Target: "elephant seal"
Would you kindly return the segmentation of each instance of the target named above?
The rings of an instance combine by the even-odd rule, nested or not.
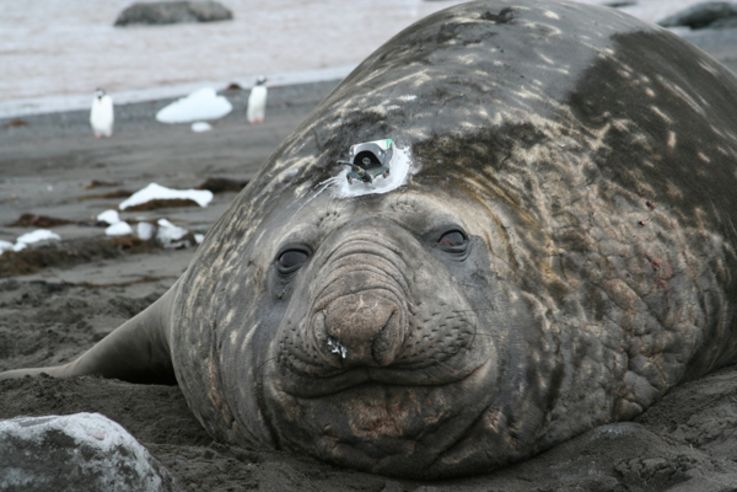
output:
[[[527,457],[597,425],[635,417],[675,385],[736,360],[737,320],[737,79],[708,56],[669,33],[609,9],[561,1],[495,0],[465,4],[437,13],[404,30],[364,61],[281,146],[208,234],[187,271],[162,298],[69,365],[5,373],[2,378],[45,371],[55,376],[93,374],[143,381],[176,379],[199,422],[217,439],[309,454],[325,461],[392,476],[434,478],[485,472]],[[396,149],[387,186],[346,182],[343,160],[352,144],[392,138]]]

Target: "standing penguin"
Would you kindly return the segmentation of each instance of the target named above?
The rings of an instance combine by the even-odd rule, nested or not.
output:
[[[265,115],[265,111],[267,96],[267,89],[265,85],[267,80],[265,76],[260,76],[251,91],[249,96],[248,103],[247,116],[249,123],[254,124],[264,123]]]
[[[97,88],[95,94],[90,113],[90,123],[96,138],[111,137],[113,132],[114,116],[113,102],[111,96],[105,93],[103,89]]]

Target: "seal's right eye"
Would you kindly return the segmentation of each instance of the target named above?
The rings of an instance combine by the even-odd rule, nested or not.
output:
[[[466,249],[468,240],[466,235],[461,230],[450,230],[441,235],[437,242],[438,246],[444,250],[450,252],[460,252]]]
[[[276,264],[278,271],[283,275],[287,275],[292,273],[299,269],[307,260],[310,254],[308,250],[301,248],[291,248],[285,250],[280,253],[277,259]]]

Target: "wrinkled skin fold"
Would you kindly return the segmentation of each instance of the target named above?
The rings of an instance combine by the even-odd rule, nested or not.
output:
[[[530,456],[593,427],[635,417],[675,385],[735,361],[737,320],[737,79],[712,59],[670,34],[609,9],[560,1],[498,0],[452,7],[405,29],[361,64],[276,151],[271,159],[208,234],[187,271],[162,299],[69,365],[0,374],[8,378],[41,371],[60,376],[93,373],[142,381],[175,376],[194,414],[212,435],[225,441],[289,450],[341,465],[399,477],[435,478],[481,473]],[[330,185],[350,144],[389,137],[411,154],[413,168],[405,185],[386,193],[338,199]]]

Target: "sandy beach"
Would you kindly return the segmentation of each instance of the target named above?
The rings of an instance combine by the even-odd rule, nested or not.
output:
[[[172,100],[157,100],[117,106],[114,138],[96,140],[90,131],[87,110],[2,118],[0,127],[0,239],[10,241],[45,224],[46,218],[63,219],[67,224],[48,226],[63,240],[30,251],[0,255],[0,370],[60,363],[74,357],[162,295],[186,267],[197,246],[169,250],[142,241],[108,238],[94,219],[100,212],[116,207],[127,195],[153,182],[175,188],[195,188],[211,177],[246,182],[258,173],[263,162],[337,84],[338,80],[276,87],[270,91],[267,122],[253,127],[245,121],[246,90],[222,91],[234,105],[234,112],[213,123],[213,131],[195,135],[188,125],[166,125],[155,122],[154,113]],[[100,412],[125,426],[171,473],[182,490],[313,490],[317,491],[484,490],[652,490],[678,486],[685,490],[727,490],[737,479],[737,368],[728,368],[701,380],[682,385],[633,422],[597,428],[533,459],[486,476],[430,483],[404,481],[337,468],[285,453],[242,448],[214,442],[197,423],[176,386],[139,385],[88,377],[60,380],[42,377],[0,382],[0,420],[16,416]],[[204,234],[235,197],[237,190],[218,192],[209,207],[172,207],[122,213],[123,218],[132,222],[165,219],[191,232]],[[735,68],[734,50],[719,44],[714,54]],[[35,215],[20,226],[11,226],[25,214]],[[633,447],[639,450],[637,458],[630,455]]]

